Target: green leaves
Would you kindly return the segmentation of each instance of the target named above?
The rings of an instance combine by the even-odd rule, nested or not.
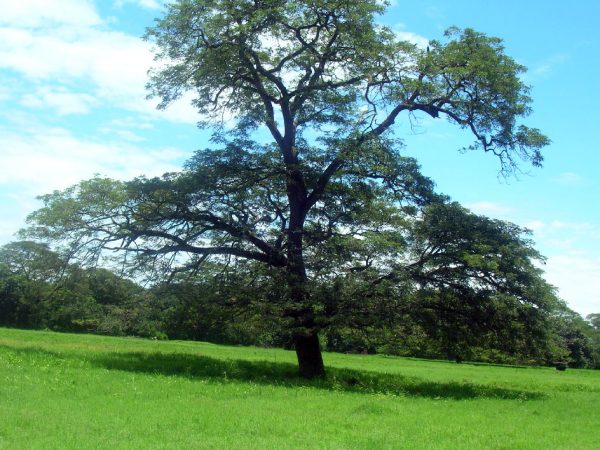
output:
[[[159,97],[164,107],[189,89],[196,94],[195,105],[206,119],[205,124],[222,123],[225,116],[237,122],[239,133],[262,126],[268,129],[283,155],[298,145],[298,137],[304,133],[317,143],[319,137],[352,140],[368,152],[370,136],[387,133],[402,112],[420,111],[435,118],[443,116],[473,134],[475,141],[469,148],[489,151],[499,158],[502,170],[508,173],[517,169],[520,159],[539,167],[543,159],[541,149],[550,142],[542,133],[518,123],[518,119],[530,113],[529,88],[519,79],[525,68],[506,55],[501,40],[469,29],[450,28],[445,35],[447,42],[432,41],[426,50],[400,40],[389,30],[376,25],[375,16],[383,11],[383,3],[375,1],[340,3],[321,0],[284,2],[274,0],[257,2],[202,1],[186,0],[171,4],[167,14],[148,30],[146,38],[156,44],[157,58],[161,63],[153,72],[148,86],[152,95]]]
[[[418,64],[423,75],[421,93],[416,101],[429,106],[431,115],[444,114],[451,120],[472,133],[476,140],[470,149],[482,149],[493,153],[499,158],[502,168],[506,173],[515,170],[519,159],[530,162],[535,166],[539,166],[543,160],[540,149],[550,141],[537,130],[531,130],[517,123],[517,118],[527,116],[531,110],[530,105],[529,88],[521,81],[520,76],[526,69],[506,55],[500,39],[488,37],[471,29],[462,30],[454,28],[447,31],[446,36],[451,39],[445,44],[433,40]]]
[[[292,322],[290,329],[317,348],[315,333],[328,322],[326,298],[344,295],[335,283],[350,281],[347,296],[353,303],[364,293],[366,309],[378,300],[398,304],[405,299],[460,315],[462,304],[470,315],[495,322],[498,317],[527,316],[529,306],[543,310],[543,285],[532,261],[539,258],[521,229],[511,224],[476,216],[434,192],[434,182],[421,174],[416,160],[401,156],[402,141],[391,138],[395,123],[406,115],[419,112],[434,118],[445,117],[474,136],[473,148],[496,154],[505,173],[516,169],[521,159],[538,167],[543,160],[541,149],[550,142],[541,132],[518,122],[530,112],[529,90],[519,77],[525,69],[505,54],[501,40],[469,29],[449,29],[444,42],[431,41],[427,49],[400,40],[391,30],[376,24],[376,16],[385,10],[381,0],[340,1],[328,0],[180,0],[168,3],[167,12],[145,35],[154,46],[157,65],[150,73],[148,88],[163,108],[189,91],[205,125],[215,127],[214,142],[221,147],[197,151],[181,172],[123,182],[98,177],[43,197],[44,207],[31,215],[28,236],[55,242],[79,258],[95,263],[109,253],[123,254],[122,266],[145,272],[152,281],[196,272],[208,262],[222,268],[245,261],[281,271],[284,301],[280,313]],[[431,314],[434,324],[440,315]]]
[[[415,268],[434,285],[451,285],[455,283],[467,289],[477,288],[510,292],[519,297],[521,301],[529,301],[526,290],[540,279],[540,272],[532,262],[544,260],[533,247],[527,231],[511,223],[476,215],[470,212],[456,203],[448,204],[432,204],[424,210],[422,218],[414,223],[412,238],[413,253],[417,259]]]

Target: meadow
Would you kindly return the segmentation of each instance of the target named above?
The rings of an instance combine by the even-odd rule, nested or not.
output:
[[[224,346],[198,342],[160,341],[7,329],[0,329],[0,449],[299,449],[600,449],[600,371],[504,366],[364,355],[324,354],[328,374],[325,380],[309,381],[296,378],[295,353],[282,350]]]

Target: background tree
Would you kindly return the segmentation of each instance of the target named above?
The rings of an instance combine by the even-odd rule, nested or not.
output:
[[[332,2],[328,0],[286,1],[181,0],[168,5],[168,11],[145,36],[154,44],[158,63],[147,86],[163,108],[189,90],[195,94],[194,104],[205,119],[204,125],[216,125],[215,139],[223,149],[198,152],[183,174],[122,184],[99,180],[45,198],[46,207],[31,217],[40,225],[37,236],[75,241],[75,250],[97,256],[99,248],[124,249],[138,265],[158,272],[194,270],[208,258],[253,260],[282,270],[286,286],[284,316],[289,324],[302,376],[312,377],[324,375],[318,335],[321,328],[310,282],[319,267],[309,265],[320,255],[332,255],[327,247],[340,235],[383,232],[408,213],[407,204],[422,205],[432,200],[431,183],[417,173],[414,161],[400,157],[398,141],[391,138],[392,125],[403,115],[420,112],[434,118],[443,117],[474,134],[472,147],[497,155],[504,171],[514,171],[520,158],[538,167],[542,160],[540,149],[549,142],[539,131],[516,123],[518,118],[530,112],[528,90],[518,76],[525,69],[503,53],[501,41],[470,30],[449,29],[446,43],[432,41],[426,50],[399,39],[392,31],[375,23],[375,17],[385,9],[379,1]],[[378,206],[385,212],[370,218],[360,211],[375,211]],[[260,127],[267,131],[272,143],[266,143]]]
[[[554,362],[565,362],[571,367],[581,368],[586,367],[594,367],[594,353],[593,328],[581,316],[564,305],[554,312],[554,327],[560,343],[565,349],[563,357]]]
[[[66,268],[66,261],[49,248],[47,244],[42,244],[31,241],[22,241],[18,242],[12,242],[0,247],[0,259],[2,292],[0,296],[1,311],[0,320],[3,325],[14,325],[26,328],[33,328],[44,326],[49,304],[59,295],[59,289],[56,283],[60,280]]]
[[[28,317],[30,310],[22,311],[26,308],[22,307],[25,291],[26,280],[22,277],[11,272],[4,263],[0,263],[0,326],[15,326],[26,327],[29,321]]]
[[[63,331],[90,332],[119,335],[157,336],[160,326],[158,319],[162,311],[155,298],[147,291],[133,282],[104,269],[95,267],[84,269],[75,264],[70,264],[61,256],[46,245],[28,241],[10,242],[0,248],[0,325],[27,328],[46,328]]]
[[[593,347],[593,352],[594,368],[599,369],[600,367],[600,313],[593,313],[586,316],[586,320],[590,325],[590,334]]]

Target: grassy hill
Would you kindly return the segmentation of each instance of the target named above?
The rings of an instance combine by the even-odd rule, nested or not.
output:
[[[309,382],[296,378],[295,354],[281,350],[222,346],[205,343],[174,341],[165,342],[135,339],[0,329],[0,449],[97,449],[191,449],[195,448],[252,449],[480,449],[600,449],[600,371],[572,370],[561,372],[548,368],[529,368],[432,361],[396,357],[324,354],[329,376],[325,380]]]

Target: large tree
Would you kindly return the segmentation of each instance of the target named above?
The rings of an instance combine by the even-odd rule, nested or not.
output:
[[[376,16],[384,11],[381,1],[180,0],[170,4],[166,13],[146,34],[155,47],[157,63],[147,86],[163,108],[190,90],[205,125],[215,127],[215,140],[222,148],[199,151],[181,174],[123,183],[97,179],[45,198],[46,206],[31,217],[38,222],[37,236],[75,241],[77,249],[97,255],[100,248],[120,249],[139,256],[134,260],[157,271],[194,271],[208,258],[253,260],[279,271],[286,288],[282,314],[289,322],[302,376],[313,377],[325,374],[317,337],[321,327],[310,281],[328,268],[356,270],[350,239],[359,248],[365,235],[378,235],[378,248],[411,211],[409,205],[423,205],[435,199],[431,182],[419,174],[415,161],[400,156],[401,145],[391,134],[395,121],[416,113],[446,119],[475,136],[471,147],[498,156],[502,171],[513,171],[521,159],[538,167],[542,161],[541,148],[549,142],[540,132],[516,122],[530,112],[528,89],[518,77],[525,69],[504,53],[501,41],[469,29],[449,29],[443,42],[433,41],[422,49],[376,23]],[[394,245],[363,263],[383,270],[395,253]]]

